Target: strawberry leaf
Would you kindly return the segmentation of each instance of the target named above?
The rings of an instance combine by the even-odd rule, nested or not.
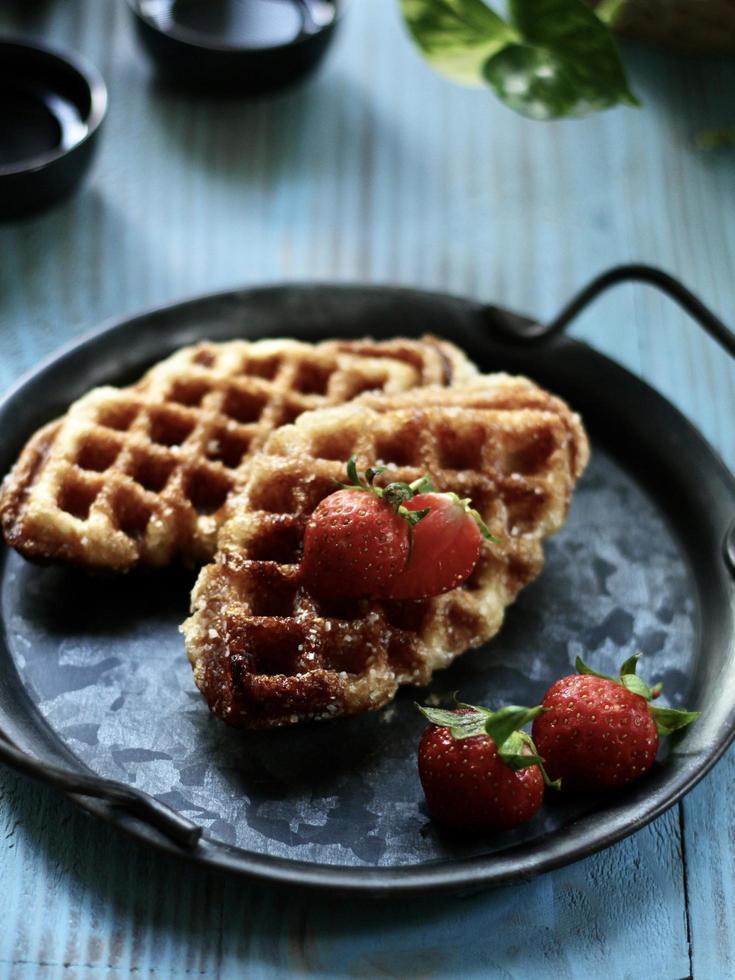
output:
[[[448,727],[455,738],[463,738],[488,734],[500,751],[508,738],[521,727],[531,721],[545,710],[543,707],[528,708],[510,705],[493,712],[485,707],[463,704],[457,701],[458,709],[452,710],[434,708],[417,705],[422,714],[433,724]]]
[[[545,784],[557,790],[561,788],[561,779],[551,781],[545,769],[543,758],[538,754],[535,744],[530,736],[522,731],[516,731],[507,738],[498,753],[501,759],[511,768],[516,771],[536,765],[540,768]]]
[[[500,543],[500,539],[494,536],[490,531],[480,514],[477,510],[469,506],[470,501],[468,499],[467,504],[467,511],[473,518],[478,526],[483,537],[493,543],[498,544]]]
[[[431,480],[426,474],[409,484],[411,491],[415,495],[434,492],[435,488]]]
[[[447,727],[454,738],[461,739],[486,734],[485,728],[486,718],[491,712],[484,708],[468,706],[463,710],[451,710],[426,707],[416,704],[418,708],[428,721],[438,726]]]
[[[458,701],[456,691],[453,698],[458,709],[452,710],[416,706],[431,723],[448,729],[455,740],[485,735],[492,739],[503,762],[516,771],[536,765],[540,768],[545,784],[556,789],[560,788],[560,780],[551,781],[544,767],[544,761],[539,755],[531,736],[519,729],[545,711],[542,706],[531,708],[509,705],[494,712],[483,707],[464,704]]]
[[[348,479],[353,486],[361,486],[362,482],[359,477],[357,469],[356,457],[352,456],[349,460],[346,467]]]
[[[543,762],[536,752],[531,741],[531,747],[523,737],[524,733],[515,731],[506,739],[498,753],[502,759],[508,766],[516,771],[536,765]]]
[[[645,682],[634,674],[629,673],[621,675],[621,682],[622,686],[634,694],[638,695],[648,701],[652,700],[651,690]]]
[[[485,733],[490,736],[501,754],[505,743],[509,736],[542,713],[546,710],[540,706],[528,708],[512,705],[508,705],[495,712],[488,712],[485,725]]]
[[[626,675],[635,675],[637,672],[637,665],[641,655],[640,653],[636,653],[623,663],[620,669],[620,676],[621,678]]]
[[[424,508],[418,511],[410,511],[401,505],[398,509],[398,513],[407,520],[409,524],[412,528],[430,513],[430,508]]]
[[[692,723],[698,718],[700,713],[696,711],[691,711],[661,707],[651,707],[650,710],[655,722],[658,733],[662,736],[667,736],[687,726]]]
[[[350,482],[346,483],[334,482],[343,489],[367,491],[384,500],[408,522],[410,531],[424,517],[429,513],[429,507],[418,511],[410,511],[402,505],[418,492],[433,491],[433,486],[428,476],[422,476],[411,484],[401,481],[390,482],[385,488],[372,486],[376,476],[386,471],[386,467],[368,467],[363,478],[358,474],[356,457],[352,456],[346,464],[347,477]]]
[[[386,471],[386,467],[369,467],[365,473],[365,482],[371,486],[376,476]]]
[[[596,677],[607,680],[617,682],[613,677],[598,672],[587,666],[581,658],[578,655],[575,661],[575,668],[578,674],[597,676]]]
[[[492,535],[490,531],[479,512],[475,509],[471,507],[471,502],[470,498],[461,498],[454,492],[444,493],[443,496],[448,497],[454,503],[462,507],[467,514],[472,517],[479,529],[483,537],[495,544],[501,543],[499,539]]]

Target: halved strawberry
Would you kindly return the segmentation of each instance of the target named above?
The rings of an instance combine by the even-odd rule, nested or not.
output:
[[[443,593],[455,588],[464,582],[472,572],[477,562],[483,537],[495,541],[478,512],[471,507],[469,500],[460,498],[456,493],[421,492],[405,502],[404,507],[409,511],[429,510],[413,531],[413,545],[410,558],[404,569],[393,582],[388,595],[393,599],[418,599]]]

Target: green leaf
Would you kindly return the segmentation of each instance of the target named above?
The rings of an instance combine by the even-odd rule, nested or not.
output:
[[[509,736],[546,710],[542,707],[527,708],[513,705],[509,705],[494,712],[489,712],[485,722],[485,731],[491,738],[500,752]]]
[[[508,766],[516,771],[536,765],[542,764],[543,760],[539,757],[532,742],[528,736],[524,737],[525,733],[515,731],[506,739],[498,753],[502,759]]]
[[[494,712],[486,708],[457,702],[458,710],[441,709],[416,705],[422,713],[432,724],[448,727],[455,738],[464,738],[479,735],[489,735],[492,739],[499,751],[511,734],[546,710],[542,707],[527,708],[512,705],[504,707]]]
[[[595,671],[586,665],[579,655],[577,656],[575,662],[575,668],[578,674],[591,675],[603,679],[612,681],[618,683],[615,678]]]
[[[434,492],[434,486],[429,476],[423,475],[408,485],[415,496],[420,494]]]
[[[651,701],[651,691],[647,684],[640,678],[633,674],[628,673],[621,676],[621,685],[631,692],[643,698],[647,701]]]
[[[465,706],[468,710],[460,711],[434,708],[417,705],[422,714],[433,724],[448,727],[453,737],[459,739],[486,734],[485,725],[488,715],[493,714],[487,709],[471,706]]]
[[[430,513],[430,508],[424,508],[418,511],[410,511],[402,505],[398,509],[398,513],[407,520],[411,528],[411,529]]]
[[[544,767],[544,760],[539,756],[535,745],[532,739],[526,732],[516,731],[507,738],[499,752],[500,757],[509,767],[517,771],[535,765],[539,766],[546,785],[557,790],[561,788],[561,779],[551,781]]]
[[[400,511],[405,517],[406,513],[402,505],[414,495],[408,483],[396,481],[389,484],[382,490],[381,495],[396,511]]]
[[[640,653],[636,653],[623,663],[620,669],[620,674],[621,678],[625,675],[635,675],[637,672],[637,666],[641,655]]]
[[[481,85],[483,78],[483,65],[510,41],[517,39],[516,32],[481,0],[401,0],[401,9],[411,36],[432,66],[453,81],[466,85]]]
[[[556,789],[560,788],[561,780],[551,781],[544,767],[544,761],[539,755],[531,736],[519,729],[545,711],[543,706],[528,708],[510,705],[493,712],[484,707],[465,704],[458,701],[456,691],[453,698],[458,709],[452,710],[433,708],[415,705],[432,724],[449,728],[453,737],[459,739],[487,735],[494,741],[499,756],[508,766],[517,771],[537,764],[541,770],[545,784]]]
[[[662,736],[666,736],[689,725],[697,719],[700,713],[696,711],[689,711],[677,709],[661,707],[651,707],[650,710],[655,722],[658,733]]]
[[[360,485],[361,483],[357,470],[356,457],[352,456],[349,460],[346,467],[348,480],[353,485]]]
[[[594,5],[594,11],[598,18],[607,26],[615,27],[623,14],[627,5],[628,0],[601,0]]]
[[[482,517],[478,511],[470,506],[469,498],[466,502],[466,510],[473,518],[478,526],[482,536],[493,543],[498,544],[500,543],[500,539],[493,535],[490,531]]]
[[[386,467],[369,467],[365,472],[365,482],[371,486],[376,476],[386,471]]]
[[[609,30],[582,0],[508,0],[511,21],[519,36],[516,42],[508,44],[488,58],[483,69],[484,77],[508,107],[532,119],[543,120],[572,116],[579,117],[621,103],[634,106],[639,104],[628,86],[620,58]]]

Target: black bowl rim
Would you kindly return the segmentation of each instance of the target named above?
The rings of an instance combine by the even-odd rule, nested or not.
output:
[[[0,178],[38,172],[77,150],[92,139],[105,117],[108,105],[108,90],[102,75],[90,61],[74,52],[41,43],[32,38],[21,36],[0,39],[0,56],[4,49],[11,48],[27,52],[31,56],[40,53],[57,61],[67,68],[71,68],[84,83],[90,93],[90,109],[85,120],[87,127],[86,134],[71,146],[50,151],[17,164],[0,166]]]
[[[193,50],[204,51],[214,54],[241,54],[245,56],[255,56],[282,53],[308,43],[334,29],[343,16],[345,7],[349,0],[332,0],[335,7],[335,15],[331,21],[314,32],[300,35],[292,41],[281,44],[256,47],[207,40],[207,35],[176,25],[169,29],[165,29],[153,18],[141,9],[141,0],[125,0],[128,6],[134,16],[147,27],[159,34]]]
[[[193,848],[178,845],[160,831],[102,800],[66,793],[78,806],[160,851],[218,871],[263,882],[326,892],[390,898],[434,892],[466,892],[525,880],[572,863],[604,849],[638,831],[672,807],[708,773],[735,740],[735,704],[719,726],[715,743],[697,766],[690,762],[677,780],[642,798],[613,800],[607,812],[603,832],[591,830],[590,814],[578,819],[585,826],[572,847],[555,833],[515,846],[511,850],[458,860],[450,858],[424,864],[389,867],[335,866],[267,855],[242,849],[202,836]],[[285,289],[375,292],[402,299],[435,297],[443,302],[454,302],[483,315],[497,313],[499,309],[452,293],[383,284],[315,282],[273,283],[268,285],[225,290],[168,303],[132,315],[110,319],[60,347],[23,374],[0,398],[0,416],[9,409],[28,382],[63,362],[92,351],[97,342],[153,316],[194,309],[207,302],[242,302],[244,298],[265,298]],[[705,456],[719,482],[718,496],[735,502],[735,479],[716,451],[682,412],[651,386],[612,359],[581,341],[562,336],[552,343],[589,364],[594,363],[661,409],[687,443]],[[29,706],[22,710],[36,740],[52,741],[55,759],[46,758],[49,765],[65,760],[73,771],[96,775],[59,740],[54,729],[42,717],[18,680]],[[0,560],[7,550],[0,542]]]

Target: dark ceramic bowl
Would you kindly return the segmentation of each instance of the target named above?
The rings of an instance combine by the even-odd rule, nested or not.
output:
[[[105,83],[95,68],[76,56],[50,49],[31,41],[0,41],[0,125],[4,133],[0,146],[0,219],[12,219],[40,211],[67,197],[78,185],[88,169],[95,150],[99,129],[106,113],[107,93]]]
[[[343,0],[127,0],[141,41],[151,57],[160,76],[170,82],[188,89],[227,91],[242,94],[259,94],[286,86],[303,77],[320,62],[332,38],[343,7]]]

